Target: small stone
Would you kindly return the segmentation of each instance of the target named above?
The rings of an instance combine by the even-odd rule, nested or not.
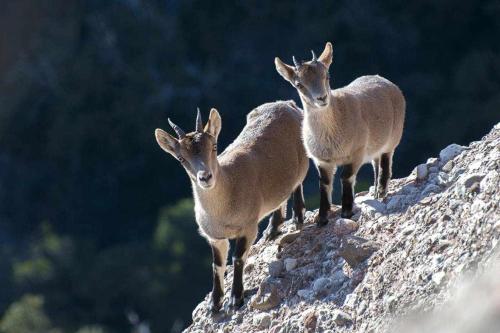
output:
[[[255,315],[254,314],[252,321],[253,325],[257,327],[259,329],[268,329],[271,323],[271,315],[267,313],[260,313]]]
[[[305,319],[303,319],[305,331],[307,333],[311,333],[315,332],[317,324],[317,316],[314,310],[313,310],[306,312],[303,317]]]
[[[284,268],[283,261],[279,260],[269,263],[268,267],[269,275],[272,277],[279,277],[281,274]]]
[[[353,271],[351,276],[350,283],[351,287],[355,287],[363,280],[365,276],[367,271],[367,267],[366,263],[359,263]]]
[[[442,271],[440,272],[434,273],[432,276],[432,280],[436,285],[440,286],[442,283],[445,277],[446,273]]]
[[[300,236],[301,232],[302,231],[299,230],[291,232],[285,234],[281,237],[279,238],[278,243],[281,247],[285,245],[293,242]]]
[[[297,259],[293,258],[287,258],[284,260],[284,264],[286,271],[290,271],[294,269],[297,265]]]
[[[416,179],[420,181],[424,180],[428,175],[428,169],[427,164],[421,164],[416,167]]]
[[[467,192],[476,193],[478,193],[480,189],[480,183],[482,179],[483,179],[485,175],[483,174],[472,174],[464,179],[462,183],[464,187]]]
[[[385,308],[389,311],[393,310],[396,302],[396,297],[393,295],[389,296],[384,297],[383,302]]]
[[[415,231],[415,227],[414,225],[411,225],[407,226],[407,227],[403,229],[402,234],[405,235],[405,236],[410,234],[414,232]]]
[[[466,148],[457,144],[452,144],[441,150],[439,156],[441,164],[445,164],[450,160],[451,160],[460,154],[460,153]]]
[[[317,279],[316,279],[313,284],[313,289],[317,294],[322,293],[328,289],[329,289],[330,285],[331,285],[331,281],[329,278],[321,277]]]
[[[344,302],[344,306],[348,307],[349,308],[354,308],[355,305],[358,299],[358,297],[356,293],[352,293],[347,295]]]
[[[359,305],[357,311],[357,315],[359,316],[363,314],[366,310],[367,306],[366,302],[363,300],[362,300]]]
[[[340,218],[334,222],[333,233],[335,235],[340,236],[344,235],[349,234],[357,230],[359,226],[357,222],[350,219]]]
[[[251,299],[250,306],[255,309],[266,311],[270,309],[275,307],[281,303],[281,298],[278,293],[276,286],[265,281],[260,285],[256,295]]]
[[[378,250],[380,246],[376,243],[372,241],[360,237],[354,236],[344,236],[341,240],[339,251],[339,255],[346,260],[347,263],[353,268],[366,259],[371,256],[374,252]]]
[[[432,157],[427,159],[426,164],[430,167],[434,166],[438,164],[438,159],[434,157]]]
[[[450,172],[452,169],[454,165],[454,164],[453,160],[451,160],[444,164],[444,167],[443,165],[442,170],[446,172]]]
[[[333,320],[336,324],[340,326],[344,326],[348,325],[352,323],[352,317],[348,314],[347,313],[340,310],[335,310],[333,316]]]

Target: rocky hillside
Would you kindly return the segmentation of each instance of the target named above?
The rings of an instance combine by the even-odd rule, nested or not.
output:
[[[185,332],[369,332],[402,331],[394,327],[406,326],[405,331],[478,332],[487,325],[500,325],[500,279],[496,273],[488,273],[500,260],[495,249],[500,236],[500,123],[484,138],[465,147],[454,144],[443,149],[437,158],[432,158],[417,167],[408,177],[391,181],[388,195],[383,202],[375,201],[370,193],[359,193],[356,198],[357,212],[352,220],[339,218],[338,207],[333,207],[330,223],[326,227],[318,228],[310,222],[316,212],[308,212],[307,222],[301,231],[296,231],[289,221],[284,226],[285,234],[272,243],[261,240],[252,247],[245,271],[245,287],[248,291],[244,307],[232,313],[226,306],[220,314],[212,316],[208,308],[209,296],[193,310],[193,323]],[[478,315],[459,316],[460,310],[477,303]],[[232,271],[230,265],[225,279],[226,299],[230,292]],[[468,301],[467,295],[475,295],[477,299]],[[482,285],[480,294],[473,286]],[[487,307],[488,301],[497,306]]]

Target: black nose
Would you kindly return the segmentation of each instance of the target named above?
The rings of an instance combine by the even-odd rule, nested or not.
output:
[[[199,181],[206,182],[207,182],[212,178],[212,174],[210,173],[205,173],[201,175],[198,175],[198,177]]]
[[[327,97],[327,95],[322,96],[324,97],[318,97],[317,99],[322,102],[325,102]]]

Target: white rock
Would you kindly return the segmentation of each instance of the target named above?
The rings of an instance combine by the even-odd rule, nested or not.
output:
[[[255,315],[254,314],[252,322],[254,324],[253,325],[260,329],[265,329],[269,327],[271,323],[271,315],[267,313],[259,313]]]
[[[284,261],[284,263],[286,271],[290,271],[294,269],[297,265],[297,259],[293,258],[286,258]]]
[[[420,181],[425,179],[428,175],[428,169],[427,164],[421,164],[416,167],[416,179]]]
[[[358,316],[363,314],[365,311],[367,307],[366,301],[362,300],[359,305],[357,310],[357,314]]]
[[[351,308],[355,308],[354,307],[357,301],[358,297],[356,293],[352,293],[347,295],[344,302],[344,306]]]
[[[262,256],[261,256],[264,261],[264,262],[268,263],[276,259],[276,255],[278,252],[278,245],[276,245],[272,244],[274,245],[269,245],[265,247],[264,251],[262,252]]]
[[[442,168],[442,170],[446,172],[450,172],[453,168],[454,164],[455,163],[451,160],[449,161],[445,164],[444,165]]]
[[[433,166],[437,164],[438,163],[438,159],[434,157],[431,157],[430,159],[429,157],[426,163],[428,166]]]
[[[440,161],[442,165],[443,165],[454,158],[462,152],[465,148],[466,147],[456,144],[452,144],[441,150],[441,151],[439,155]]]
[[[473,162],[469,165],[469,169],[474,170],[479,170],[482,165],[482,160],[477,160]]]
[[[432,276],[432,280],[437,286],[441,285],[445,277],[446,273],[442,271],[435,273]]]

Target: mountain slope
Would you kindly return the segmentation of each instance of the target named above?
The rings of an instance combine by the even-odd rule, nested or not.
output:
[[[248,291],[244,306],[236,312],[229,311],[226,300],[224,311],[213,317],[209,311],[209,295],[193,310],[193,323],[185,332],[375,332],[388,331],[399,325],[418,328],[422,323],[411,323],[416,313],[442,310],[452,300],[466,277],[473,281],[488,267],[499,260],[492,260],[500,235],[500,174],[500,123],[481,140],[464,147],[453,144],[442,150],[438,158],[432,158],[417,167],[407,178],[391,180],[388,195],[383,202],[374,200],[369,193],[360,193],[356,198],[357,212],[352,220],[338,218],[338,207],[334,207],[330,222],[326,227],[318,228],[311,223],[314,212],[308,212],[306,226],[298,233],[288,221],[283,227],[285,234],[273,243],[266,243],[261,239],[251,250],[245,271],[245,287]],[[230,292],[232,270],[230,265],[225,279],[226,297]],[[498,282],[490,284],[498,297],[500,286]]]

